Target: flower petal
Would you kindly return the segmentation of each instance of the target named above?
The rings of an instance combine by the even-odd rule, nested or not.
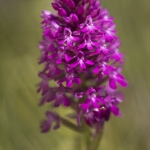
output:
[[[44,132],[44,133],[49,131],[51,126],[51,125],[48,120],[46,120],[42,122],[40,128],[41,126],[41,131]]]
[[[78,22],[79,21],[77,15],[73,13],[70,15],[70,17],[72,20],[72,22]]]
[[[70,105],[70,101],[64,96],[62,102],[64,106],[69,106]]]
[[[95,63],[89,60],[85,60],[85,63],[89,65],[93,65]]]
[[[77,12],[78,14],[82,14],[83,16],[84,12],[84,8],[81,4],[81,6],[79,6]]]
[[[74,81],[76,84],[80,84],[81,83],[81,79],[77,77],[74,77]]]
[[[72,80],[71,79],[67,81],[66,84],[67,87],[72,87]]]
[[[72,67],[74,68],[78,66],[79,62],[78,60],[76,61],[75,62],[71,64],[71,68]]]
[[[115,79],[111,78],[109,80],[109,86],[113,89],[117,89],[117,87]]]
[[[92,50],[93,48],[92,44],[91,43],[87,43],[87,46],[88,50]]]
[[[84,69],[86,69],[86,66],[84,62],[82,61],[79,62],[81,68]]]
[[[59,107],[60,105],[60,101],[62,101],[58,98],[55,99],[55,104],[54,105],[55,107]]]
[[[96,66],[92,72],[95,74],[98,74],[99,73],[101,68],[98,66]]]
[[[116,116],[120,115],[119,114],[119,108],[114,105],[111,107],[111,109],[112,113]]]
[[[82,48],[84,48],[86,45],[86,43],[84,42],[77,47]]]
[[[58,11],[58,15],[62,17],[66,16],[67,15],[66,11],[62,8],[59,8]]]

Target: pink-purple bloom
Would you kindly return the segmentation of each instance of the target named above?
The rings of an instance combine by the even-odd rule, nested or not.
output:
[[[41,50],[41,57],[38,62],[44,64],[44,69],[39,74],[41,81],[39,85],[38,91],[42,93],[40,104],[41,105],[48,103],[54,102],[53,107],[58,107],[61,105],[68,107],[72,107],[72,103],[77,105],[76,108],[77,120],[79,127],[81,124],[81,120],[85,120],[88,125],[92,127],[96,124],[103,123],[109,119],[111,113],[117,116],[121,115],[118,105],[122,100],[121,94],[117,91],[118,86],[125,87],[127,86],[127,82],[121,73],[124,62],[123,54],[119,51],[120,41],[116,34],[114,19],[110,17],[107,9],[103,9],[100,4],[100,0],[56,0],[52,3],[52,7],[57,11],[57,16],[46,10],[43,11],[41,16],[43,20],[42,21],[43,39],[40,43],[39,47]],[[46,112],[47,119],[42,123],[41,127],[43,132],[47,132],[50,128],[52,123],[56,122],[56,128],[59,128],[60,120],[58,113],[57,115],[51,111]],[[51,85],[51,81],[55,81],[56,85],[55,87]]]

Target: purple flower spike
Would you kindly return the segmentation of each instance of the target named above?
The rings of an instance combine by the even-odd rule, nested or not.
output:
[[[41,17],[42,19],[41,25],[43,32],[42,40],[39,45],[39,49],[41,50],[41,56],[39,60],[39,64],[43,64],[44,68],[38,75],[42,81],[38,84],[38,88],[37,92],[41,93],[42,97],[39,104],[40,105],[52,103],[54,110],[57,107],[65,106],[67,108],[73,108],[77,117],[78,126],[82,124],[81,120],[85,121],[91,128],[99,129],[104,122],[109,120],[111,114],[118,116],[122,115],[117,105],[124,99],[118,91],[118,84],[122,87],[127,87],[127,81],[121,73],[124,63],[124,55],[119,50],[121,44],[119,39],[116,34],[117,32],[115,28],[116,26],[113,17],[110,17],[108,10],[101,7],[100,0],[56,0],[52,3],[52,7],[58,12],[54,14],[47,10],[42,11]],[[51,127],[53,122],[57,122],[55,128],[59,127],[59,116],[49,110],[46,114],[47,118],[42,124],[41,128],[43,132],[47,132]]]

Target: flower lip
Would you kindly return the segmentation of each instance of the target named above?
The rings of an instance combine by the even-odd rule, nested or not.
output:
[[[92,34],[94,34],[96,30],[98,30],[97,26],[94,25],[92,19],[90,15],[86,17],[85,23],[80,24],[81,31],[85,33],[88,32]]]

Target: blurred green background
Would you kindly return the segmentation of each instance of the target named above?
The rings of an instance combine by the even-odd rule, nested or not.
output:
[[[56,131],[52,131],[46,134],[41,134],[39,128],[40,121],[44,118],[44,113],[47,106],[39,108],[37,104],[40,97],[36,92],[36,88],[35,86],[39,81],[37,74],[40,69],[42,68],[37,65],[37,59],[40,55],[39,49],[37,48],[38,43],[41,39],[42,31],[40,28],[40,15],[42,10],[45,9],[51,10],[50,0],[0,0],[0,150],[71,150],[81,150],[82,138],[80,135],[75,133],[64,127]],[[125,94],[125,101],[120,106],[124,116],[121,118],[112,117],[110,121],[106,124],[103,138],[99,150],[150,150],[150,101],[150,50],[150,0],[103,0],[102,5],[109,9],[111,16],[114,16],[120,38],[122,42],[121,51],[125,53],[126,57],[126,64],[124,70],[124,74],[129,82],[129,86],[127,89],[123,90]]]

